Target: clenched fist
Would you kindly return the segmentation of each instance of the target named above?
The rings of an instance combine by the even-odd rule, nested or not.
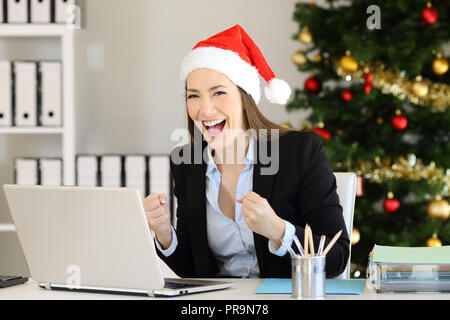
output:
[[[276,214],[266,199],[258,195],[257,193],[250,191],[243,197],[236,200],[242,204],[242,213],[245,221],[251,230],[258,234],[262,235],[280,245],[285,232],[285,221]]]
[[[170,212],[169,207],[167,203],[167,196],[164,194],[160,194],[152,193],[143,200],[143,206],[145,210],[147,220],[149,225],[151,229],[155,234],[158,241],[161,245],[163,249],[169,248],[172,242],[172,229],[170,219]]]

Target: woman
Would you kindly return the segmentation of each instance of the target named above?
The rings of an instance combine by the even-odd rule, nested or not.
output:
[[[290,257],[281,241],[291,245],[295,235],[300,239],[304,239],[305,224],[309,224],[313,232],[314,247],[317,248],[322,234],[327,237],[326,244],[341,229],[342,235],[327,255],[326,272],[328,277],[336,276],[344,271],[349,255],[349,240],[336,191],[336,184],[330,163],[324,152],[320,137],[314,133],[292,131],[272,123],[263,116],[257,107],[260,98],[259,75],[270,84],[265,89],[265,95],[271,102],[285,104],[290,94],[290,88],[284,81],[276,78],[256,45],[240,26],[237,25],[197,44],[184,60],[181,69],[181,78],[186,100],[191,143],[175,149],[171,156],[171,169],[175,182],[174,193],[178,201],[176,231],[171,225],[167,207],[167,195],[151,194],[143,201],[149,225],[155,234],[159,256],[181,277],[291,277]],[[204,156],[196,157],[195,150]],[[173,161],[187,158],[191,161]],[[269,157],[264,151],[270,151]]]

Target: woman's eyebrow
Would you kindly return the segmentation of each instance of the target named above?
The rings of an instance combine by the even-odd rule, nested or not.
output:
[[[207,91],[211,91],[222,87],[224,88],[228,88],[226,86],[222,85],[217,85],[212,87]],[[185,91],[197,92],[198,94],[199,90],[195,89],[192,89],[190,88]]]

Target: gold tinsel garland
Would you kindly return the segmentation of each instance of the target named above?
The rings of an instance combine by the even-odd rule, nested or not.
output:
[[[443,196],[448,196],[450,188],[450,169],[445,170],[438,168],[433,160],[426,166],[421,159],[417,159],[414,154],[410,154],[405,157],[401,156],[393,161],[389,158],[381,159],[377,157],[372,161],[358,161],[352,164],[348,163],[345,164],[346,169],[350,170],[374,183],[384,183],[391,179],[402,179],[414,181],[422,180],[426,180],[428,184],[435,183],[444,183],[444,188],[441,194]],[[337,163],[337,167],[342,167],[343,163]]]
[[[404,72],[389,70],[382,62],[375,62],[359,64],[357,69],[353,72],[344,70],[338,61],[335,65],[336,72],[340,77],[349,79],[348,75],[353,79],[363,81],[364,73],[370,73],[373,79],[371,84],[376,88],[380,89],[383,94],[391,94],[402,100],[406,99],[410,102],[416,105],[424,106],[431,105],[431,112],[444,112],[450,104],[450,93],[449,86],[444,83],[434,83],[430,80],[419,77],[413,80],[407,78]],[[421,87],[422,91],[417,91],[417,86]]]
[[[442,183],[444,186],[441,196],[450,196],[450,169],[444,169],[437,168],[435,162],[431,161],[428,165],[423,164],[422,159],[418,158],[413,154],[397,158],[393,161],[389,158],[383,158],[375,157],[374,161],[351,161],[337,162],[336,166],[340,169],[351,171],[373,183],[384,183],[391,179],[401,179],[415,181],[422,180],[426,180],[429,184],[434,183]],[[302,124],[296,129],[299,131],[310,131],[316,127],[323,127],[323,122],[316,125],[305,119]],[[293,128],[288,120],[281,125],[289,128]]]

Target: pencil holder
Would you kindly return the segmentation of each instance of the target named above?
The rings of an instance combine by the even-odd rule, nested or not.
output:
[[[325,287],[326,283],[326,279],[325,266],[326,256],[311,256],[307,257],[303,256],[295,256],[291,258],[292,270],[292,298],[297,299],[324,299],[326,295]]]

